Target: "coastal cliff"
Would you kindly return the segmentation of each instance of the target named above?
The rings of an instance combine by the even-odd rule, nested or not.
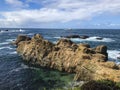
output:
[[[40,66],[49,68],[56,69],[60,71],[65,71],[70,73],[74,73],[76,74],[74,78],[74,80],[97,80],[106,79],[111,80],[116,82],[120,82],[120,71],[118,66],[113,62],[108,61],[107,46],[101,45],[94,48],[90,48],[90,45],[86,44],[78,44],[74,43],[68,39],[61,39],[55,44],[44,39],[40,34],[36,34],[31,38],[22,35],[18,37],[14,44],[18,45],[17,46],[17,51],[19,55],[21,55],[24,60],[30,64]]]

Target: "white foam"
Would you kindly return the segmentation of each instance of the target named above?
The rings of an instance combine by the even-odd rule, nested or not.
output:
[[[11,42],[16,39],[8,39],[5,41],[10,42]]]
[[[30,68],[26,65],[22,63],[21,66],[10,71],[11,72],[17,72],[23,69],[27,69]]]
[[[17,52],[15,50],[14,52],[10,52],[10,54],[17,54]]]
[[[11,49],[9,50],[14,49],[8,46],[4,47],[0,47],[0,50],[5,49]]]
[[[39,68],[33,67],[28,67],[30,66],[23,64],[25,63],[21,63],[21,66],[10,71],[11,72],[17,72],[24,69],[32,69],[39,70]]]
[[[4,42],[0,43],[0,45],[5,45],[10,43],[8,42]]]
[[[16,32],[25,32],[25,30],[20,29],[18,30],[11,30],[5,31],[7,30],[1,30],[0,34],[1,33],[5,33]]]
[[[34,35],[34,33],[29,33],[26,35]]]
[[[70,40],[77,42],[89,41],[100,42],[111,42],[116,41],[110,38],[104,38],[97,36],[92,36],[94,37],[85,38],[87,39],[75,38],[71,38]],[[53,37],[57,39],[62,38],[60,37]],[[102,38],[102,40],[96,39],[98,38]]]
[[[24,32],[26,30],[19,29],[20,32]]]
[[[70,40],[75,41],[80,41],[80,42],[84,41],[88,41],[101,42],[113,42],[114,40],[110,38],[103,38],[102,40],[98,40],[97,38],[101,38],[102,37],[95,36],[94,37],[90,37],[86,39],[77,38],[73,38]]]
[[[60,37],[53,37],[57,39],[62,38]]]
[[[120,59],[116,58],[119,57],[120,57],[120,51],[118,50],[108,50],[107,53],[108,51],[108,56],[109,60],[115,61],[116,63],[120,63]]]

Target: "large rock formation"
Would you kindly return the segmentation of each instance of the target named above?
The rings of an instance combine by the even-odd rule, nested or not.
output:
[[[52,43],[47,40],[43,39],[42,35],[36,34],[37,35],[33,36],[31,40],[26,41],[26,39],[19,42],[18,44],[17,51],[23,58],[26,61],[30,64],[37,65],[44,67],[46,67],[59,70],[61,71],[65,71],[71,73],[76,73],[74,80],[92,80],[107,79],[115,81],[120,81],[120,70],[119,70],[117,65],[113,62],[108,62],[107,47],[103,45],[99,46],[98,46],[95,48],[90,48],[90,45],[86,44],[76,44],[69,40],[65,39],[61,39],[55,44]],[[18,41],[17,39],[16,41]]]

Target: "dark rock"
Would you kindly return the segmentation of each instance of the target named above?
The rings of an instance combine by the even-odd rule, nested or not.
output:
[[[97,46],[95,49],[95,50],[97,53],[106,54],[107,50],[107,46],[103,45],[99,45],[101,46]]]
[[[70,35],[68,36],[62,36],[60,37],[69,38],[80,38],[80,36],[78,35]]]
[[[15,45],[19,45],[17,44],[20,43],[22,41],[27,41],[31,40],[31,38],[26,36],[27,35],[19,35],[14,43]]]
[[[101,81],[90,81],[86,83],[81,86],[81,90],[120,90],[120,87],[117,86],[115,82],[108,80],[105,80]]]
[[[99,40],[103,40],[103,38],[102,37],[98,37],[95,39]]]
[[[7,31],[9,30],[4,30]]]
[[[120,56],[118,56],[117,59],[120,59]]]
[[[89,38],[89,36],[85,36],[84,34],[84,36],[76,35],[71,35],[67,36],[62,36],[60,37],[69,38],[78,38],[85,39]]]

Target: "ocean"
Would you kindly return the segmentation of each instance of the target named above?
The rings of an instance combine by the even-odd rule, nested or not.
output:
[[[108,53],[109,61],[113,61],[117,63],[118,64],[120,64],[120,59],[117,59],[117,57],[120,57],[120,30],[116,29],[73,29],[69,30],[65,29],[43,29],[21,28],[23,29],[15,28],[10,28],[4,29],[6,28],[1,28],[0,31],[0,90],[41,90],[45,89],[50,90],[54,88],[62,87],[67,86],[69,87],[70,83],[74,80],[73,79],[74,74],[69,74],[64,72],[60,72],[56,70],[52,70],[44,68],[37,68],[30,66],[26,65],[23,61],[21,57],[17,54],[16,49],[16,47],[11,44],[12,41],[16,39],[16,38],[19,34],[23,34],[27,35],[31,37],[35,34],[37,33],[41,34],[44,38],[54,43],[56,43],[56,41],[60,39],[61,36],[76,35],[85,35],[90,37],[86,39],[78,39],[80,38],[71,39],[73,42],[78,43],[87,43],[91,45],[91,47],[95,47],[98,45],[106,45],[108,48]],[[100,37],[104,38],[101,40],[95,39],[98,38]]]

